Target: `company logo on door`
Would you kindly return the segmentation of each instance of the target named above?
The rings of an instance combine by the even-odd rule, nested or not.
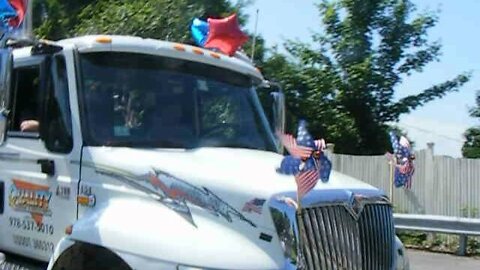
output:
[[[22,180],[16,179],[12,179],[13,184],[10,189],[9,198],[9,206],[16,211],[20,211],[27,212],[31,213],[32,217],[35,221],[38,224],[42,223],[43,217],[45,215],[50,216],[51,212],[49,208],[49,204],[52,194],[50,191],[48,186],[46,186],[30,183]]]

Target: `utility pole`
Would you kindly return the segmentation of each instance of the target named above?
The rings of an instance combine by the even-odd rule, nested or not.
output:
[[[253,63],[255,52],[256,41],[257,35],[258,18],[259,16],[259,9],[256,10],[255,26],[253,40],[252,45],[251,60]]]

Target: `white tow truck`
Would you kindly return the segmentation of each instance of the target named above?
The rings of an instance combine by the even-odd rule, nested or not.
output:
[[[257,96],[257,91],[271,91],[258,69],[242,55],[230,56],[188,45],[128,36],[85,36],[54,42],[37,41],[26,45],[18,42],[1,51],[0,100],[0,251],[7,255],[0,269],[10,269],[27,258],[29,263],[42,262],[52,270],[138,269],[142,270],[233,269],[239,270],[282,269],[409,269],[402,243],[395,236],[391,205],[382,191],[338,172],[332,172],[329,183],[320,183],[301,200],[302,209],[296,209],[296,184],[293,177],[276,173],[283,156],[272,130],[283,130],[283,99],[280,91],[272,95],[268,120]],[[37,121],[37,128],[24,129],[23,121]]]

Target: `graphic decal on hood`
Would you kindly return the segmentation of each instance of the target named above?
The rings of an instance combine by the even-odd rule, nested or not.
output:
[[[251,213],[252,212],[256,213],[261,215],[263,206],[266,201],[265,199],[264,199],[255,198],[251,200],[247,202],[246,202],[242,209],[243,212]]]
[[[227,221],[232,222],[234,217],[246,222],[255,227],[255,224],[243,216],[241,213],[221,199],[207,188],[205,187],[200,188],[190,184],[189,183],[163,171],[155,170],[153,175],[151,172],[147,176],[151,185],[158,191],[163,192],[164,198],[169,198],[162,200],[166,203],[173,203],[177,206],[180,206],[188,209],[186,202],[196,205],[207,210],[213,214],[225,218]]]
[[[142,191],[150,195],[155,199],[162,202],[166,206],[180,214],[195,226],[191,212],[188,204],[192,204],[208,211],[214,215],[221,217],[230,222],[235,218],[249,224],[254,227],[257,227],[253,222],[245,217],[242,213],[231,206],[207,188],[205,187],[197,187],[166,172],[154,169],[143,175],[135,175],[129,172],[114,167],[106,166],[100,166],[97,164],[85,164],[83,165],[94,169],[97,173],[109,176],[121,181],[132,187]]]

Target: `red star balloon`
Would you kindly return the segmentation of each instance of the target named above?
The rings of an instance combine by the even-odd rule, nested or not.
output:
[[[230,16],[222,19],[214,19],[208,18],[209,27],[210,27],[207,39],[204,46],[206,48],[217,48],[222,52],[230,56],[234,55],[238,48],[242,45],[248,40],[248,36],[240,30],[238,22],[237,16],[238,15],[234,14]]]
[[[14,27],[18,27],[23,21],[26,11],[26,5],[28,5],[28,1],[20,0],[11,0],[9,1],[12,7],[16,10],[17,14],[17,16],[16,17],[11,19],[9,23],[10,25]]]

